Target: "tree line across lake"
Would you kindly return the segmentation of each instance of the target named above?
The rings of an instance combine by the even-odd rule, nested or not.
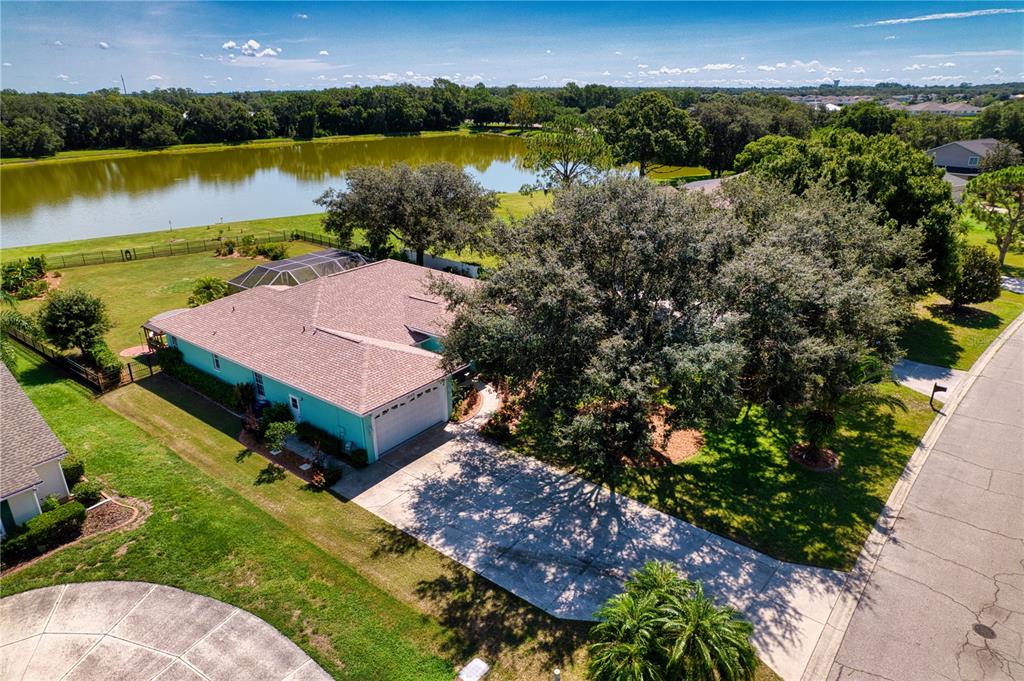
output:
[[[650,90],[569,83],[560,88],[466,87],[438,78],[430,87],[407,85],[339,88],[313,91],[200,94],[187,89],[169,89],[123,95],[113,88],[80,95],[4,91],[0,99],[0,155],[7,157],[47,157],[60,151],[117,148],[159,148],[181,143],[233,143],[278,137],[305,139],[329,135],[406,133],[452,129],[468,121],[478,125],[505,124],[524,128],[545,123],[565,114],[580,114],[599,129],[614,122],[616,112]],[[702,133],[686,159],[689,164],[703,164],[715,172],[731,169],[733,159],[748,142],[770,133],[805,137],[813,130],[838,121],[864,134],[893,133],[921,149],[964,137],[989,136],[1024,144],[1024,102],[1011,100],[1008,85],[935,89],[887,87],[859,88],[856,93],[884,97],[904,92],[966,98],[981,104],[993,102],[975,121],[964,121],[936,115],[913,116],[874,104],[857,104],[835,114],[788,100],[783,94],[850,94],[852,89],[811,89],[754,91],[666,88],[657,89],[664,99],[696,120]]]

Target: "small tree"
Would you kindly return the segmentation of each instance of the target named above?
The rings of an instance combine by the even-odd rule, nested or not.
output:
[[[1021,164],[1023,157],[1021,151],[1015,144],[1000,142],[984,155],[980,162],[979,169],[982,173],[995,171]]]
[[[188,299],[188,307],[196,307],[216,300],[228,295],[230,290],[227,282],[219,278],[211,276],[207,276],[198,278],[193,287],[192,292]]]
[[[999,265],[1004,265],[1007,252],[1022,239],[1024,227],[1022,213],[1024,206],[1024,165],[1018,165],[991,172],[981,174],[969,182],[964,193],[964,203],[972,215],[987,226],[995,236],[999,252]]]
[[[449,163],[425,164],[414,169],[400,163],[387,168],[375,167],[357,167],[347,172],[348,187],[345,191],[329,189],[315,201],[327,211],[323,219],[324,230],[337,234],[343,243],[350,243],[355,228],[363,228],[374,253],[379,254],[385,252],[392,237],[397,239],[416,252],[417,264],[422,265],[426,250],[459,250],[473,244],[493,217],[497,201],[495,194],[481,187],[477,181],[461,169]]]
[[[593,627],[588,676],[595,681],[659,681],[665,679],[691,679],[726,681],[747,681],[753,679],[758,660],[749,639],[753,628],[731,608],[717,606],[704,595],[702,585],[682,579],[669,563],[649,562],[627,580],[624,593],[610,599],[597,613],[600,622]]]
[[[637,163],[641,177],[659,166],[681,166],[694,165],[700,162],[704,147],[704,130],[684,109],[676,106],[665,94],[658,92],[646,92],[622,102],[609,113],[605,120],[603,134],[612,148],[617,163]]]
[[[565,186],[594,179],[611,164],[610,149],[596,128],[578,115],[562,115],[545,125],[543,130],[527,139],[527,149],[523,162],[537,172],[541,179],[540,186],[546,189]]]
[[[954,285],[944,292],[946,296],[951,302],[954,309],[958,309],[965,305],[993,301],[1001,295],[1001,270],[998,257],[990,252],[984,246],[972,245],[966,247],[961,255],[959,275]]]
[[[113,326],[105,304],[101,299],[81,289],[57,289],[49,293],[39,313],[39,324],[45,336],[59,349],[78,348],[84,356],[89,354],[89,350],[96,341]]]
[[[509,115],[509,120],[513,125],[521,127],[526,127],[531,125],[537,121],[538,117],[534,96],[530,93],[525,91],[518,91],[511,98],[509,104],[510,108]]]

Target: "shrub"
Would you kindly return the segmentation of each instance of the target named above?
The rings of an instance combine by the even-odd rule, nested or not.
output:
[[[276,421],[268,424],[265,430],[264,439],[268,448],[272,450],[277,450],[281,449],[287,436],[292,435],[296,433],[296,425],[294,421]]]
[[[260,432],[265,433],[267,428],[271,423],[293,421],[294,417],[288,405],[281,403],[272,403],[265,406],[260,417]]]
[[[246,234],[239,240],[238,250],[240,254],[247,257],[251,257],[257,253],[256,248],[256,238],[251,234]]]
[[[342,476],[342,469],[337,466],[327,466],[325,467],[317,467],[314,471],[311,480],[312,485],[322,489],[331,487],[341,480]]]
[[[285,258],[287,254],[287,248],[286,244],[279,242],[272,242],[256,246],[255,253],[272,261],[280,260]]]
[[[61,468],[67,485],[69,489],[75,486],[81,479],[84,475],[85,469],[84,463],[77,457],[73,455],[67,455],[61,462]]]
[[[224,297],[230,293],[230,289],[228,283],[222,279],[211,276],[205,276],[197,279],[193,287],[192,292],[188,299],[187,303],[189,307],[196,307]]]
[[[217,256],[224,257],[231,255],[235,252],[236,242],[231,239],[225,239],[215,248],[215,253]]]
[[[19,300],[28,300],[39,297],[44,294],[49,290],[49,283],[43,279],[38,279],[24,284],[15,292],[15,297]]]
[[[248,409],[256,400],[256,393],[254,383],[247,382],[245,383],[240,383],[235,386],[235,402],[242,408]]]
[[[61,504],[55,495],[47,495],[40,503],[40,507],[42,512],[47,512],[55,509]]]
[[[351,458],[354,466],[358,468],[364,468],[369,465],[368,454],[367,449],[359,447],[353,450],[351,454]]]
[[[39,256],[31,256],[26,259],[23,272],[24,271],[29,278],[40,279],[44,277],[46,272],[46,265],[47,265],[45,256],[41,255]]]
[[[9,536],[0,546],[2,550],[4,564],[8,565],[49,550],[66,541],[79,531],[85,519],[85,506],[78,501],[71,501],[52,510],[43,513],[27,521],[21,530]]]
[[[998,257],[987,250],[984,246],[972,245],[965,248],[961,254],[960,269],[955,281],[946,294],[955,309],[966,305],[991,301],[999,297],[1001,290],[1001,272]]]
[[[76,484],[70,491],[76,500],[88,508],[99,502],[102,498],[102,487],[99,482],[91,481],[83,481]]]
[[[248,405],[238,403],[238,392],[236,386],[220,380],[213,376],[186,364],[181,353],[177,348],[168,347],[159,349],[156,356],[158,362],[165,372],[205,396],[231,409],[242,410]]]
[[[88,356],[101,371],[116,371],[121,369],[122,363],[118,355],[111,350],[105,341],[98,339],[89,347]]]

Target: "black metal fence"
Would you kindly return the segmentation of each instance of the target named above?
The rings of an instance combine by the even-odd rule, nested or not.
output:
[[[338,238],[327,234],[310,232],[302,230],[293,230],[290,234],[293,239],[304,241],[315,244],[340,249],[349,249],[348,245],[343,245]]]
[[[186,240],[159,245],[132,247],[120,249],[46,256],[47,267],[57,269],[64,269],[89,265],[128,262],[163,257],[193,254],[214,251],[226,241],[231,240],[238,246],[242,237],[227,236],[219,238]],[[291,233],[283,231],[270,231],[252,234],[255,245],[289,240]]]
[[[137,362],[132,362],[120,368],[109,371],[100,371],[79,363],[34,337],[14,329],[8,329],[6,333],[41,356],[64,369],[86,385],[100,393],[104,393],[134,381],[136,372],[143,366]]]

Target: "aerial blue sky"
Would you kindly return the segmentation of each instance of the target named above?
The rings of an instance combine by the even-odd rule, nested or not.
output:
[[[81,92],[119,85],[122,74],[130,91],[166,87],[188,87],[200,91],[319,88],[352,84],[428,83],[437,76],[465,84],[559,85],[568,81],[631,85],[787,86],[835,80],[853,84],[893,81],[916,84],[1024,82],[1024,2],[882,2],[480,3],[201,2],[197,3],[0,3],[0,48],[2,86],[19,90]]]

